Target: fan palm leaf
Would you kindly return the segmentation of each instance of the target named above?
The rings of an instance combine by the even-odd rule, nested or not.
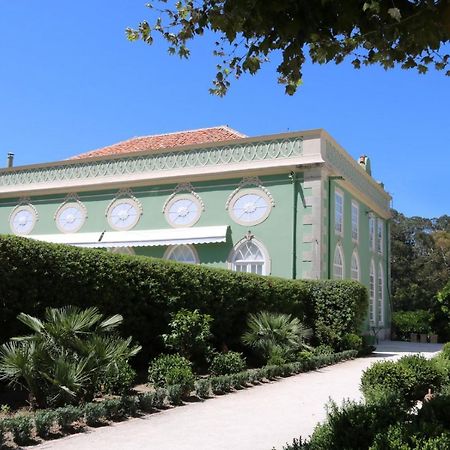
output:
[[[274,347],[278,347],[287,350],[292,350],[301,348],[305,343],[304,341],[312,335],[312,331],[304,326],[299,319],[288,314],[274,313],[264,311],[256,314],[250,314],[247,323],[248,330],[244,334],[242,338],[243,343],[264,355],[267,356]]]

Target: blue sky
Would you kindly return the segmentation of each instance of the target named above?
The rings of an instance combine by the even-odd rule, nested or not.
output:
[[[283,87],[276,84],[276,58],[254,77],[247,76],[234,83],[228,95],[223,100],[207,93],[215,73],[215,58],[211,56],[212,41],[206,37],[192,45],[192,57],[188,61],[169,56],[164,43],[158,40],[152,47],[126,41],[124,30],[150,15],[143,0],[105,0],[66,2],[55,0],[0,0],[0,165],[9,150],[16,154],[16,165],[56,160],[132,137],[225,124],[251,136],[324,127],[354,158],[367,153],[371,158],[374,177],[382,181],[394,198],[393,207],[406,214],[432,217],[450,213],[449,175],[450,171],[450,78],[434,71],[422,77],[412,71],[393,70],[388,72],[374,67],[354,71],[349,64],[320,66],[308,64],[304,70],[304,84],[294,97],[285,96]]]

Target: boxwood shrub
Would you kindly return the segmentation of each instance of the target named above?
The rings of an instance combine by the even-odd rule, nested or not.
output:
[[[145,257],[133,257],[108,253],[102,250],[83,249],[62,245],[50,244],[13,236],[0,236],[0,342],[25,332],[15,318],[21,312],[40,317],[46,307],[61,307],[69,304],[82,307],[97,306],[105,315],[120,314],[125,318],[121,330],[125,336],[132,335],[143,347],[140,357],[142,362],[161,352],[164,348],[160,336],[168,331],[168,324],[172,315],[183,308],[209,314],[213,319],[211,330],[217,343],[239,348],[239,340],[245,328],[248,314],[265,310],[289,313],[301,318],[305,325],[314,328],[320,342],[327,342],[338,348],[345,334],[359,331],[367,306],[367,295],[365,287],[353,281],[298,281],[240,273],[194,265],[188,265]]]

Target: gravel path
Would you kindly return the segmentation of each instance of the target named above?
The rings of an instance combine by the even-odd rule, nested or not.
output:
[[[384,358],[397,358],[406,353],[421,352],[429,356],[440,349],[440,345],[384,342],[378,348],[375,356],[346,362],[312,372],[297,375],[278,381],[257,386],[202,402],[193,403],[127,421],[54,441],[50,441],[33,448],[40,449],[77,450],[217,450],[269,450],[274,446],[280,450],[285,443],[300,435],[307,437],[312,431],[315,425],[325,417],[324,406],[330,398],[340,402],[345,398],[360,399],[359,384],[362,371],[375,361]]]

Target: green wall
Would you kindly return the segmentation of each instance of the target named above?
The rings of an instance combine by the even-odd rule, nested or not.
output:
[[[381,262],[383,270],[384,278],[384,302],[383,306],[384,326],[388,326],[390,322],[389,283],[390,277],[389,266],[387,262],[389,257],[389,221],[383,220],[384,227],[383,232],[384,241],[382,253],[377,252],[377,233],[375,233],[375,251],[370,250],[369,237],[369,216],[375,217],[376,221],[380,219],[368,206],[353,196],[345,189],[339,181],[332,179],[330,188],[331,209],[330,207],[331,227],[330,251],[331,265],[331,278],[333,278],[333,260],[336,247],[338,243],[342,246],[344,253],[344,278],[351,279],[351,260],[354,249],[358,252],[360,264],[360,282],[369,289],[370,265],[372,260],[374,261],[376,277],[375,282],[375,291],[377,294],[377,282],[379,266]],[[342,237],[335,232],[335,194],[336,188],[344,194],[344,232]],[[359,205],[359,237],[358,242],[353,241],[351,231],[351,210],[352,200],[355,200]],[[328,181],[325,181],[323,186],[328,189]],[[377,311],[375,308],[375,317],[377,317]],[[366,328],[369,325],[367,319]],[[328,201],[325,206],[328,207]]]
[[[226,267],[229,254],[235,243],[242,239],[249,230],[253,233],[256,239],[264,244],[271,258],[271,274],[277,276],[292,277],[293,186],[289,173],[260,177],[263,186],[269,190],[275,202],[270,215],[264,222],[253,226],[243,226],[234,222],[225,208],[226,201],[242,180],[241,178],[191,183],[193,188],[205,204],[205,209],[195,227],[224,225],[230,225],[230,232],[226,243],[216,244],[201,244],[195,246],[201,263],[217,267]],[[163,212],[164,204],[176,187],[175,183],[165,185],[142,187],[132,189],[133,195],[142,203],[143,213],[134,230],[172,228],[165,219]],[[87,209],[87,220],[79,232],[97,232],[112,230],[107,222],[105,212],[109,204],[115,197],[117,190],[78,193],[78,197]],[[55,223],[54,216],[59,206],[65,200],[65,195],[31,197],[31,204],[38,210],[39,218],[31,234],[56,234],[60,233]],[[18,198],[0,200],[0,233],[10,233],[9,216],[19,200]],[[300,278],[302,271],[301,263],[302,243],[302,218],[305,208],[300,198],[297,210],[297,273]],[[157,257],[162,257],[167,247],[136,247],[136,254]],[[301,172],[298,176],[300,186],[302,178]]]

